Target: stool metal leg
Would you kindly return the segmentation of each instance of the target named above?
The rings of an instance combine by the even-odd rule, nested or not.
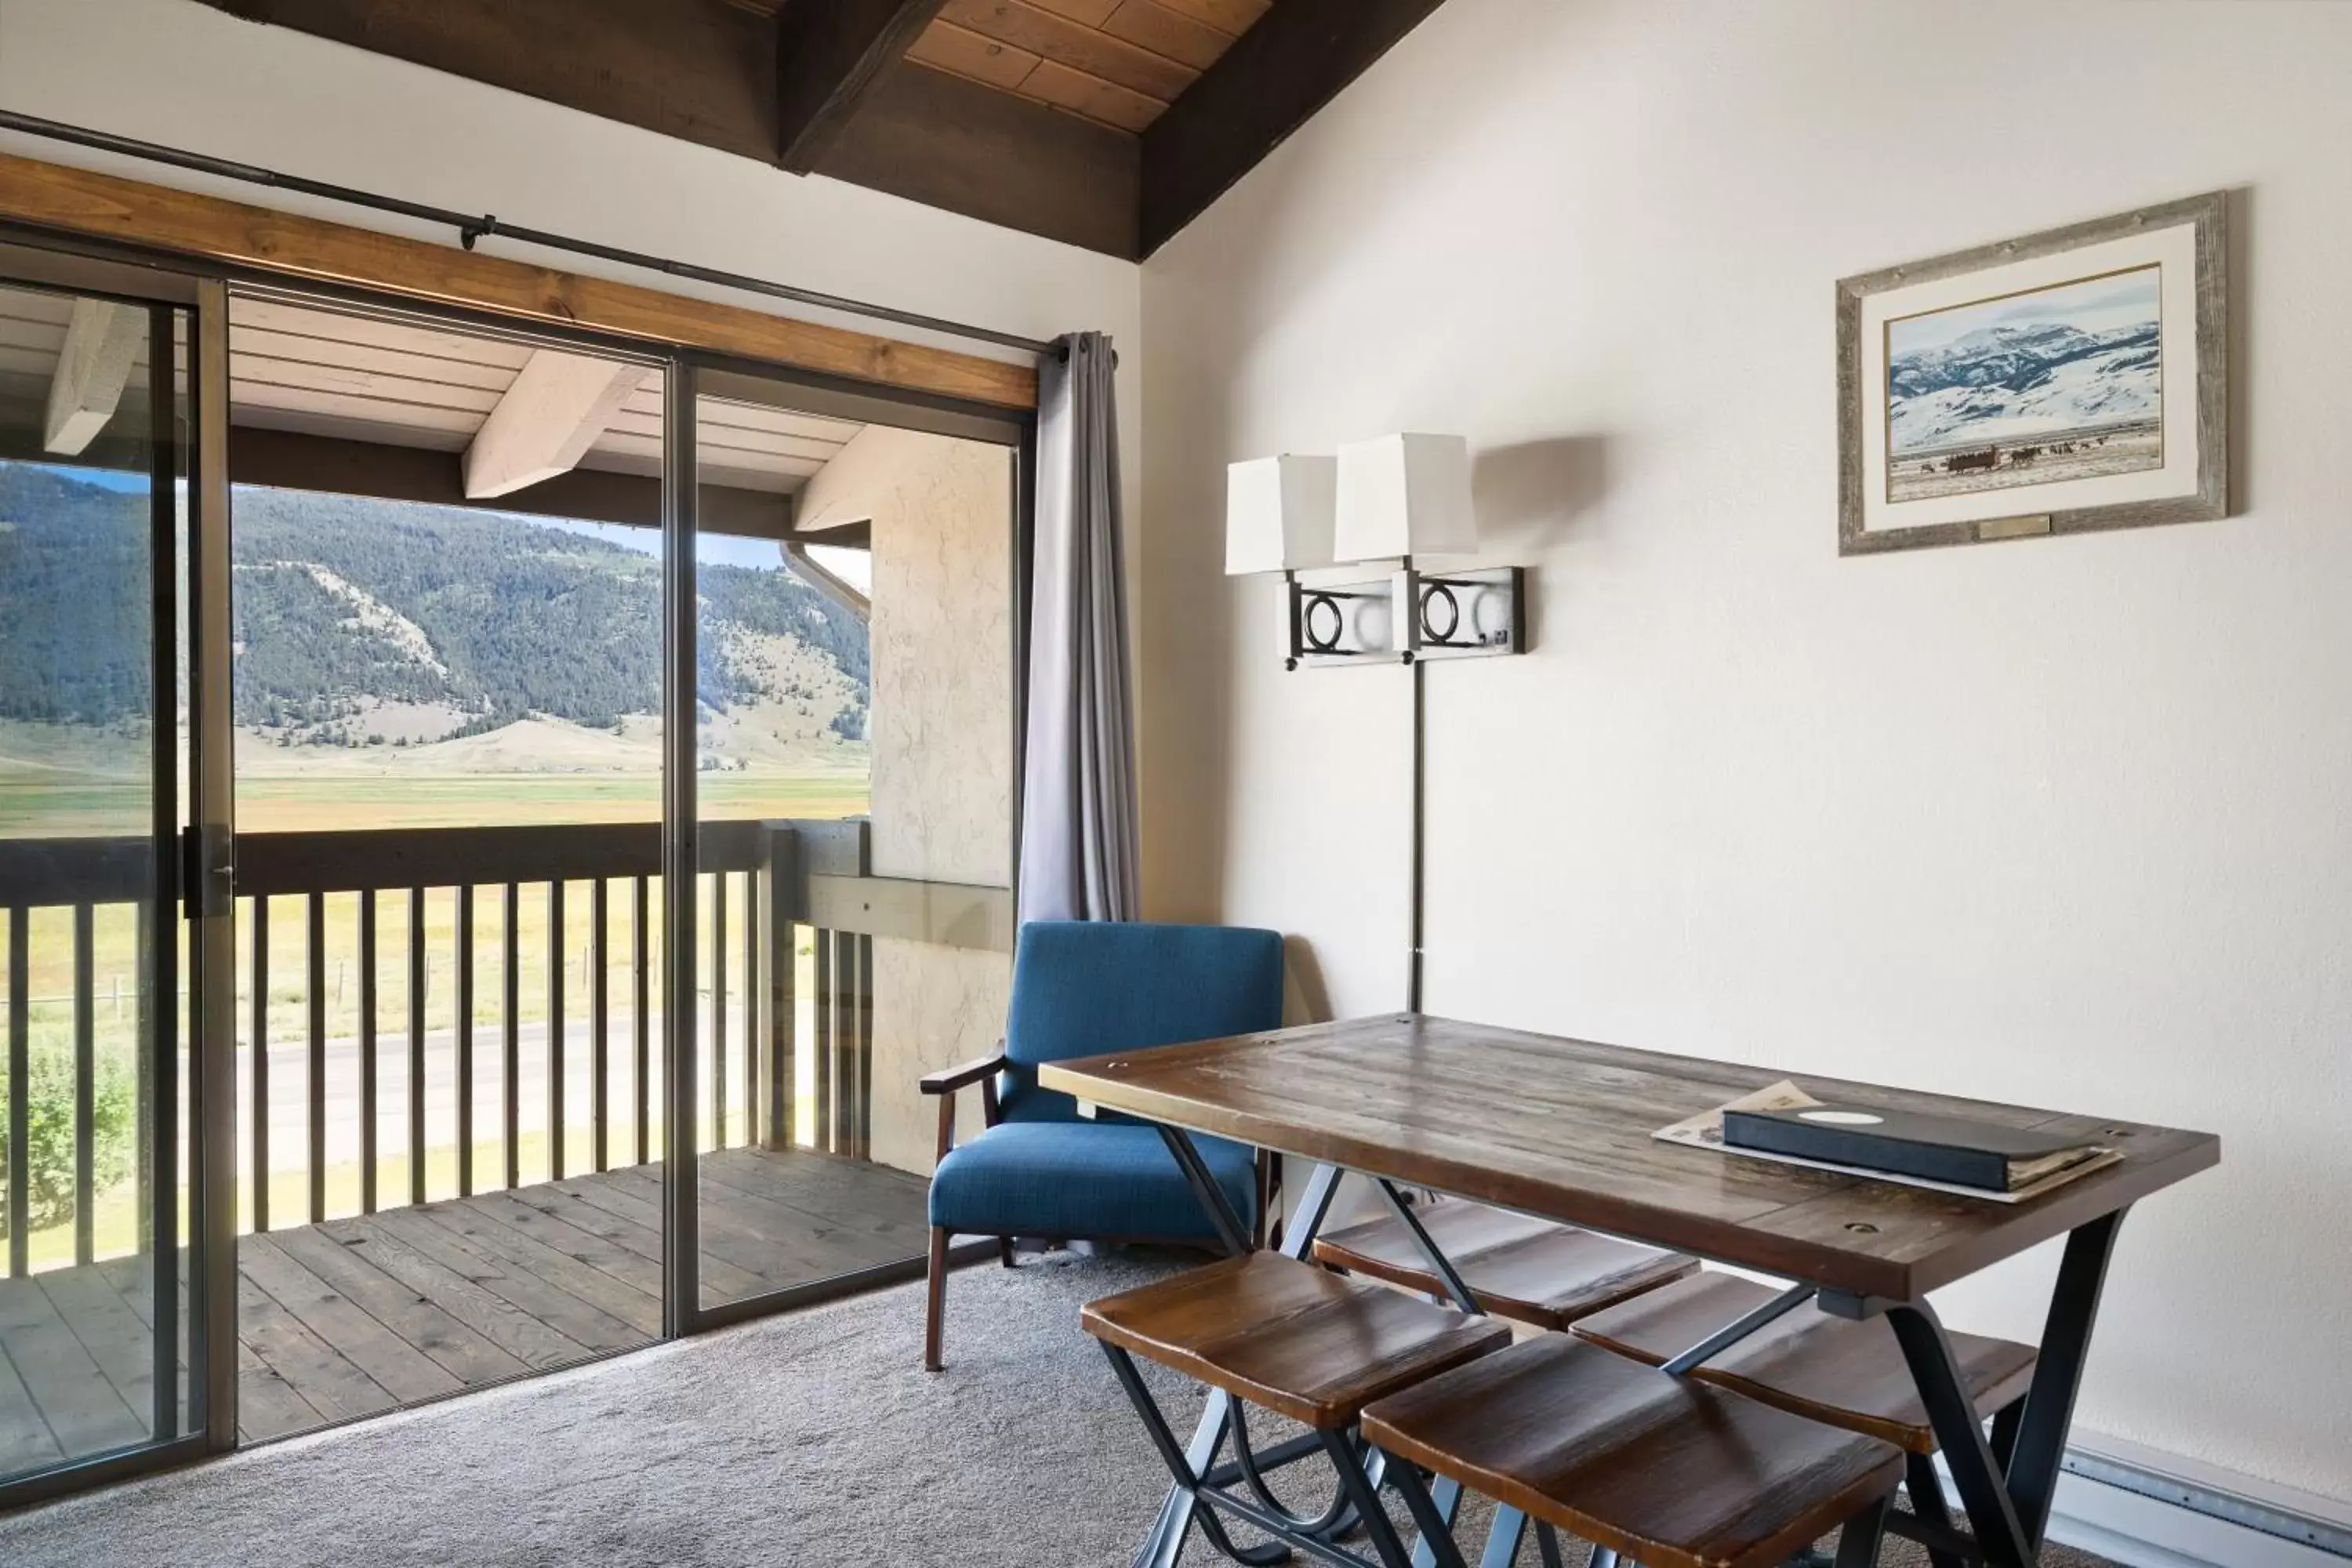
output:
[[[1366,1456],[1358,1450],[1344,1432],[1327,1431],[1324,1436],[1343,1490],[1350,1500],[1377,1555],[1385,1568],[1411,1568],[1412,1555],[1404,1546],[1366,1473]]]
[[[1913,1516],[1924,1526],[1949,1533],[1951,1523],[1948,1500],[1931,1456],[1908,1453],[1906,1458],[1906,1489]],[[1961,1568],[1960,1559],[1951,1552],[1930,1546],[1927,1548],[1931,1568]]]
[[[1518,1510],[1497,1504],[1490,1527],[1486,1544],[1480,1560],[1480,1568],[1512,1568],[1529,1521]]]
[[[1169,1545],[1169,1562],[1181,1552],[1185,1530],[1196,1525],[1218,1552],[1237,1562],[1261,1566],[1285,1561],[1290,1553],[1276,1542],[1244,1549],[1231,1539],[1213,1508],[1198,1506],[1195,1491],[1201,1481],[1201,1471],[1195,1468],[1144,1384],[1131,1357],[1120,1348],[1103,1342],[1103,1350],[1175,1481],[1177,1489],[1191,1505]]]
[[[1421,1538],[1412,1557],[1415,1564],[1433,1563],[1434,1568],[1466,1568],[1466,1563],[1451,1532],[1452,1510],[1434,1497],[1416,1468],[1409,1463],[1395,1460],[1386,1468],[1390,1481],[1404,1500]],[[1453,1486],[1454,1498],[1458,1500],[1459,1486],[1441,1479],[1440,1487]]]
[[[1874,1568],[1881,1546],[1891,1494],[1874,1500],[1847,1521],[1842,1531],[1834,1561],[1834,1568]]]

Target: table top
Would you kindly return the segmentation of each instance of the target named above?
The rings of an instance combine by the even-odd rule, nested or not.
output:
[[[1043,1065],[1039,1081],[1097,1106],[1861,1295],[1908,1300],[2132,1203],[2218,1163],[2220,1140],[2209,1133],[1984,1102],[1514,1031],[1417,1015],[1388,1015]],[[1658,1142],[1656,1130],[1788,1077],[1822,1100],[1951,1115],[2054,1131],[2080,1131],[2124,1152],[2122,1161],[2026,1203],[2005,1204]]]

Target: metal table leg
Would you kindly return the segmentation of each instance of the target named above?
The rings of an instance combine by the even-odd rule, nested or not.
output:
[[[1939,1319],[1925,1300],[1889,1306],[1885,1312],[1915,1378],[1978,1542],[1991,1568],[2030,1568],[2038,1561],[2109,1259],[2124,1210],[2078,1226],[2069,1236],[2024,1407],[2005,1467],[1990,1445],[1965,1389]]]

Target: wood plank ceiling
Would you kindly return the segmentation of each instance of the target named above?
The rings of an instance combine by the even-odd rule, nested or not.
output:
[[[240,292],[231,295],[229,317],[232,479],[240,481],[647,525],[658,523],[664,409],[661,370],[452,328],[404,316],[339,310]],[[79,319],[73,295],[32,288],[0,288],[0,458],[142,468],[149,353],[138,309],[126,354],[82,396],[91,416],[83,426],[59,417],[59,389],[68,368],[90,358],[74,348],[104,330],[102,321]],[[793,537],[794,496],[866,426],[783,407],[704,395],[697,401],[695,443],[705,525],[710,531]],[[613,395],[590,406],[567,406],[541,383],[523,382],[535,363],[541,371],[604,375]],[[184,392],[184,358],[174,378]]]
[[[289,26],[775,163],[794,174],[820,174],[1127,258],[1148,257],[1441,4],[1443,0],[203,0],[236,16]]]

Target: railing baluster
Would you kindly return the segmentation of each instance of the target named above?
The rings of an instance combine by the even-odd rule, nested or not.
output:
[[[641,875],[634,879],[632,924],[633,1016],[633,1062],[635,1163],[641,1165],[650,1162],[650,974],[648,947],[649,879]]]
[[[790,828],[779,827],[770,834],[767,844],[766,900],[763,920],[767,939],[763,949],[768,962],[766,1061],[764,1067],[767,1083],[762,1146],[773,1150],[790,1150],[795,1138],[797,985],[796,924],[792,921],[790,905],[798,851],[797,838]]]
[[[520,1187],[520,945],[519,942],[520,885],[509,881],[505,888],[503,912],[503,950],[502,1131],[507,1190]]]
[[[257,895],[251,901],[250,1031],[251,1035],[251,1101],[252,1229],[256,1235],[268,1231],[269,1186],[268,985],[269,971],[268,930],[268,899]]]
[[[838,1149],[835,1114],[835,1079],[833,932],[818,928],[813,931],[813,966],[815,992],[814,1004],[814,1035],[813,1045],[815,1087],[815,1147],[832,1152]]]
[[[709,1079],[710,1125],[704,1143],[713,1150],[726,1147],[727,1074],[727,877],[723,871],[712,875],[712,923],[709,945],[712,983],[711,1027],[711,1063]]]
[[[591,998],[591,1032],[593,1047],[591,1064],[593,1106],[592,1131],[593,1169],[601,1173],[608,1169],[609,1068],[609,991],[607,973],[608,883],[600,877],[592,885],[590,961],[593,973]]]
[[[89,1265],[94,1258],[95,1042],[94,1037],[94,909],[89,903],[77,903],[72,914],[75,1077],[75,1248],[77,1263]]]
[[[361,1142],[361,1194],[362,1213],[374,1214],[378,1204],[378,1167],[377,952],[377,896],[374,889],[361,891],[359,916],[359,1047]]]
[[[324,894],[313,890],[307,899],[308,1081],[308,1166],[310,1224],[317,1225],[325,1220],[326,1051],[325,942]]]
[[[857,1092],[856,1100],[856,1157],[863,1160],[872,1159],[872,1140],[874,1013],[874,940],[869,934],[856,936],[857,985],[855,997],[857,1013]]]
[[[457,1179],[459,1195],[471,1196],[473,1192],[473,1117],[475,1092],[473,1047],[474,1009],[474,887],[468,882],[456,889],[456,1023]]]
[[[134,906],[135,1022],[134,1026],[135,1139],[135,1185],[137,1252],[146,1254],[153,1248],[155,1235],[155,1114],[163,1051],[156,1034],[161,989],[156,944],[155,902],[144,899]],[[176,980],[171,981],[172,993],[176,994]]]
[[[8,1102],[7,1221],[9,1275],[20,1279],[28,1273],[29,1218],[29,910],[18,905],[9,910]]]
[[[741,1101],[743,1108],[742,1143],[748,1147],[757,1142],[760,1057],[758,1016],[759,937],[761,923],[759,911],[757,872],[748,870],[742,873],[742,1041]]]
[[[565,1085],[565,1046],[563,1018],[565,965],[563,927],[565,885],[560,879],[549,884],[548,1128],[550,1181],[562,1180],[564,1174]]]
[[[408,978],[408,1110],[411,1205],[421,1205],[426,1202],[425,1038],[427,963],[425,943],[425,889],[417,886],[409,889]]]

